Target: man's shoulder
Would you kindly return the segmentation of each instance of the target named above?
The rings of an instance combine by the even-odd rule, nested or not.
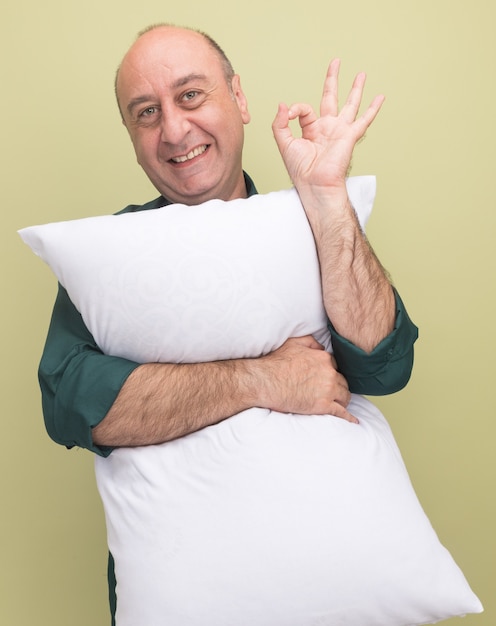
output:
[[[159,197],[142,205],[131,204],[127,206],[123,209],[117,212],[116,215],[132,212],[136,212],[160,208],[171,203],[167,199],[160,195]]]

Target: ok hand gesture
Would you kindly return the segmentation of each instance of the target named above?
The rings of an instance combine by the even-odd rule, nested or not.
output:
[[[319,118],[309,104],[297,103],[288,108],[285,104],[281,104],[272,126],[275,139],[284,162],[295,187],[301,192],[308,186],[314,186],[314,192],[329,190],[336,186],[343,187],[350,164],[353,150],[358,140],[362,138],[379,111],[384,100],[384,95],[376,96],[366,111],[358,117],[366,77],[364,73],[359,73],[356,77],[346,102],[340,112],[338,106],[338,83],[340,60],[335,58],[330,64],[326,76],[320,109]],[[302,130],[301,137],[294,137],[288,123],[297,118]]]

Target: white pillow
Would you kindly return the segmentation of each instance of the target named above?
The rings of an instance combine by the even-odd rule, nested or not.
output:
[[[285,415],[256,407],[184,438],[157,446],[115,449],[107,459],[96,457],[97,479],[105,510],[109,547],[115,559],[117,583],[117,626],[384,626],[404,626],[431,623],[457,615],[483,610],[448,551],[442,546],[418,502],[390,428],[381,413],[365,398],[354,395],[349,410],[361,420],[358,426],[331,416]],[[288,190],[230,202],[213,201],[194,207],[175,205],[145,212],[85,219],[24,229],[19,234],[50,266],[66,288],[102,351],[140,361],[192,362],[263,354],[281,345],[288,337],[312,333],[331,350],[321,295],[318,263],[312,235],[296,191]],[[361,177],[348,180],[349,195],[364,225],[375,195],[375,177]]]

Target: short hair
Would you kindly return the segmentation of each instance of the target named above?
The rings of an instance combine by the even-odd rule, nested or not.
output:
[[[154,30],[166,27],[167,28],[174,28],[186,30],[196,33],[202,36],[210,47],[213,49],[220,59],[225,79],[230,90],[232,90],[232,79],[235,73],[231,62],[219,44],[209,35],[203,31],[192,27],[179,27],[174,24],[165,22],[150,25],[139,32],[136,37],[135,41],[147,33]],[[119,65],[116,71],[114,83],[114,90],[118,106],[122,117],[122,112],[117,93],[117,83],[121,65]]]
[[[178,26],[173,23],[159,23],[153,24],[145,28],[138,33],[136,40],[140,38],[143,35],[153,30],[165,27],[187,30],[198,34],[202,36],[213,50],[217,53],[220,58],[225,76],[227,82],[230,84],[235,72],[231,62],[219,44],[207,33],[199,29],[188,27]]]

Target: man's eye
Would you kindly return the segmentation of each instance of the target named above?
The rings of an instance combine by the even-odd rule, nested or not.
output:
[[[139,116],[142,117],[147,117],[153,115],[157,112],[157,107],[153,106],[150,106],[140,112]]]
[[[193,90],[186,92],[183,97],[184,100],[189,101],[194,99],[198,94],[198,92]]]

